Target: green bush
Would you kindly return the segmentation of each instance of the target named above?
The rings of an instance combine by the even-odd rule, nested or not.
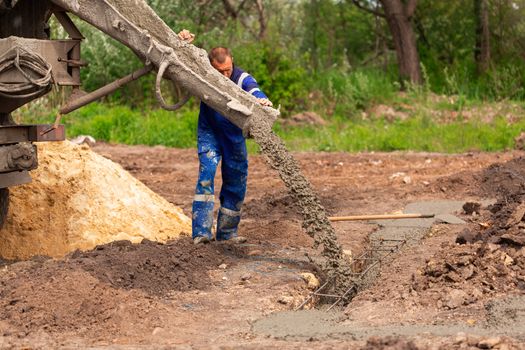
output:
[[[397,88],[392,75],[376,69],[358,69],[347,72],[341,69],[333,68],[315,76],[313,88],[321,92],[323,104],[315,109],[323,113],[327,106],[334,105],[329,114],[348,118],[352,117],[372,104],[392,100],[395,95]]]
[[[235,63],[253,75],[263,90],[273,102],[275,106],[281,105],[284,116],[285,115],[304,110],[306,102],[306,98],[310,89],[311,81],[307,71],[302,63],[296,61],[282,50],[264,42],[260,43],[246,45],[233,49]]]
[[[525,65],[521,62],[514,62],[507,64],[498,66],[491,69],[480,79],[479,83],[484,86],[489,96],[496,100],[509,99],[517,99],[521,100],[525,99]]]

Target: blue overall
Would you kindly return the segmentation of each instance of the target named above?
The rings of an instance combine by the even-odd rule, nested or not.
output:
[[[248,169],[248,165],[246,144],[241,129],[229,121],[223,116],[205,104],[201,102],[198,124],[198,138],[199,176],[196,187],[192,210],[192,238],[203,236],[212,239],[212,234],[214,199],[214,178],[218,164],[222,159],[221,168],[223,182],[220,193],[220,206],[217,221],[216,240],[227,240],[237,236],[237,230],[241,216],[241,207],[245,198]],[[230,79],[244,90],[258,98],[267,98],[265,94],[260,90],[254,78],[235,66]]]

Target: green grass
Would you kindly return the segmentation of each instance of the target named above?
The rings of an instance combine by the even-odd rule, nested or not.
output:
[[[510,124],[502,117],[497,117],[490,123],[484,123],[477,120],[459,121],[448,123],[439,123],[424,115],[417,114],[405,120],[397,120],[390,122],[382,118],[359,121],[353,119],[333,118],[327,127],[286,127],[276,124],[275,129],[292,151],[384,151],[405,150],[452,153],[477,150],[482,151],[497,151],[512,148],[516,136],[525,129],[525,119],[521,118],[515,123]],[[98,103],[94,103],[64,117],[62,121],[66,124],[68,137],[84,134],[92,135],[95,139],[113,143],[153,145],[161,145],[180,148],[196,147],[197,110],[185,109],[175,113],[162,110],[134,110],[124,106],[110,106]],[[16,117],[20,122],[53,122],[53,114],[38,116],[22,111]],[[256,152],[258,148],[254,141],[249,141],[249,151]]]
[[[145,145],[161,145],[180,148],[196,147],[197,111],[184,109],[179,112],[175,113],[159,109],[145,111],[134,109],[124,106],[110,106],[98,103],[93,103],[63,117],[62,121],[66,126],[66,132],[68,139],[80,135],[92,135],[95,139],[113,143],[118,143],[134,145],[140,144]],[[30,115],[24,113],[16,118],[27,123],[52,123],[54,119],[53,113],[46,115]]]
[[[387,122],[383,119],[369,121],[344,123],[339,121],[322,128],[298,128],[286,130],[280,129],[278,133],[292,150],[313,151],[346,151],[350,152],[363,151],[383,151],[406,150],[452,153],[477,150],[484,151],[496,151],[503,150],[513,147],[514,139],[525,127],[525,121],[510,125],[504,119],[499,118],[488,124],[478,122],[441,124],[436,123],[427,118],[417,117],[402,121]]]

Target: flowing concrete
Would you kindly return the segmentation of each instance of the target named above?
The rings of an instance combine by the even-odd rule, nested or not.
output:
[[[252,328],[254,333],[290,340],[319,339],[323,338],[340,339],[360,339],[372,336],[400,335],[405,336],[413,336],[426,333],[438,336],[448,336],[455,335],[459,332],[480,335],[507,335],[519,338],[525,338],[525,296],[499,299],[487,305],[487,322],[480,326],[470,326],[463,324],[431,325],[424,324],[404,325],[394,325],[375,327],[367,327],[360,323],[348,320],[344,314],[338,311],[326,312],[319,310],[308,310],[277,312],[255,322]],[[406,240],[408,244],[414,244],[421,240],[434,223],[464,224],[465,222],[454,215],[461,212],[464,201],[430,201],[410,203],[403,212],[409,213],[435,214],[435,218],[420,219],[383,220],[376,222],[382,227],[371,235],[371,245],[377,247],[393,240]],[[379,271],[373,271],[367,280],[370,284]],[[491,203],[487,201],[484,205]]]

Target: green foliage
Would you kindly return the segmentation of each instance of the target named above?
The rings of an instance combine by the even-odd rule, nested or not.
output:
[[[290,1],[264,0],[267,29],[264,36],[260,36],[260,23],[254,2],[244,2],[236,16],[227,13],[222,1],[207,2],[183,0],[147,0],[153,8],[175,32],[185,28],[197,34],[195,44],[205,49],[220,45],[230,47],[234,53],[235,63],[252,74],[275,105],[280,105],[283,117],[308,110],[315,111],[330,121],[330,126],[322,128],[278,129],[294,149],[329,150],[373,150],[408,149],[443,151],[474,149],[494,150],[509,147],[511,136],[521,127],[521,123],[505,126],[502,120],[483,125],[474,121],[467,123],[441,123],[429,110],[447,110],[461,113],[471,105],[504,100],[524,101],[525,97],[525,64],[523,60],[525,43],[525,0],[505,1],[489,1],[492,58],[490,68],[484,73],[478,72],[474,56],[476,22],[472,0],[444,1],[420,0],[413,20],[425,83],[421,86],[408,85],[403,95],[399,94],[398,71],[394,46],[386,21],[359,9],[349,1],[323,0]],[[172,113],[151,109],[157,107],[153,86],[154,75],[150,75],[125,87],[106,99],[109,104],[94,104],[66,117],[70,134],[89,133],[100,139],[114,142],[154,144],[187,147],[195,144],[196,109],[198,101],[193,100],[183,112]],[[130,50],[78,19],[74,19],[85,36],[82,55],[91,66],[82,70],[83,88],[89,92],[137,69],[142,64]],[[406,108],[411,117],[406,120],[390,122],[383,120],[361,121],[361,116],[377,104],[392,106],[416,104],[416,109]],[[66,37],[57,22],[52,21],[51,26],[56,38]],[[163,88],[166,96],[180,93],[166,82]],[[451,102],[431,102],[435,95],[448,95]],[[48,98],[50,107],[56,108],[65,98]],[[238,7],[242,1],[231,0]],[[49,114],[46,123],[54,119]]]
[[[475,43],[475,24],[473,0],[438,1],[426,0],[421,0],[417,7],[415,30],[419,37],[419,51],[421,59],[430,70],[452,65],[459,61],[474,60],[473,51]]]
[[[382,72],[376,69],[357,69],[349,72],[339,69],[331,69],[315,76],[313,88],[321,92],[323,99],[322,107],[327,106],[333,106],[328,112],[328,114],[349,118],[355,115],[360,110],[364,110],[369,104],[386,102],[392,99],[397,89],[394,83],[395,79],[392,74]],[[323,113],[323,109],[319,108],[319,112]]]
[[[287,129],[279,128],[278,133],[290,148],[297,151],[384,151],[405,150],[452,153],[477,150],[482,151],[498,151],[513,147],[513,140],[525,126],[525,119],[516,124],[509,124],[504,118],[499,118],[491,123],[476,122],[468,123],[457,122],[451,123],[437,123],[426,117],[418,117],[405,120],[398,120],[391,122],[381,119],[370,121],[339,121],[327,127],[312,127]]]
[[[244,46],[235,50],[234,58],[236,63],[241,61],[242,68],[248,71],[253,75],[260,85],[262,89],[269,97],[273,102],[275,106],[280,105],[285,113],[295,110],[300,110],[305,108],[305,100],[310,88],[311,80],[305,68],[294,61],[282,50],[271,46],[264,42]]]
[[[311,66],[315,71],[319,71],[336,66],[343,66],[349,64],[357,63],[367,56],[373,49],[374,43],[374,31],[375,21],[373,17],[368,15],[355,7],[343,1],[332,1],[312,0],[302,2],[302,15],[304,26],[301,45],[302,51],[309,53]]]
[[[491,151],[505,150],[512,147],[514,138],[525,128],[525,118],[521,118],[510,124],[504,116],[496,117],[493,121],[485,122],[475,118],[466,123],[460,118],[452,122],[440,122],[422,109],[415,109],[414,114],[405,120],[397,119],[390,121],[383,118],[350,121],[343,117],[334,117],[327,126],[303,127],[285,127],[277,123],[274,128],[292,151],[382,151],[405,150],[436,152]],[[98,140],[114,143],[157,145],[184,148],[196,147],[197,110],[186,109],[175,113],[158,110],[144,111],[121,106],[109,106],[105,104],[93,103],[63,118],[66,124],[68,137],[84,134],[92,135]],[[21,122],[51,122],[53,118],[52,114],[36,117],[30,113],[21,117]],[[251,141],[248,146],[252,152],[257,150],[257,145]]]
[[[149,110],[132,109],[126,106],[109,106],[105,104],[93,103],[74,112],[64,117],[62,122],[66,125],[67,134],[69,138],[81,135],[90,135],[99,140],[113,143],[153,145],[162,145],[182,148],[196,146],[196,136],[198,111],[186,109],[176,112],[169,112],[161,109]],[[43,123],[48,123],[53,120],[53,114],[37,116],[32,114],[21,116],[22,122]]]
[[[507,64],[498,66],[488,71],[486,75],[481,78],[478,84],[485,88],[486,94],[496,100],[507,99],[525,100],[525,64],[522,62],[517,62],[515,63]]]

